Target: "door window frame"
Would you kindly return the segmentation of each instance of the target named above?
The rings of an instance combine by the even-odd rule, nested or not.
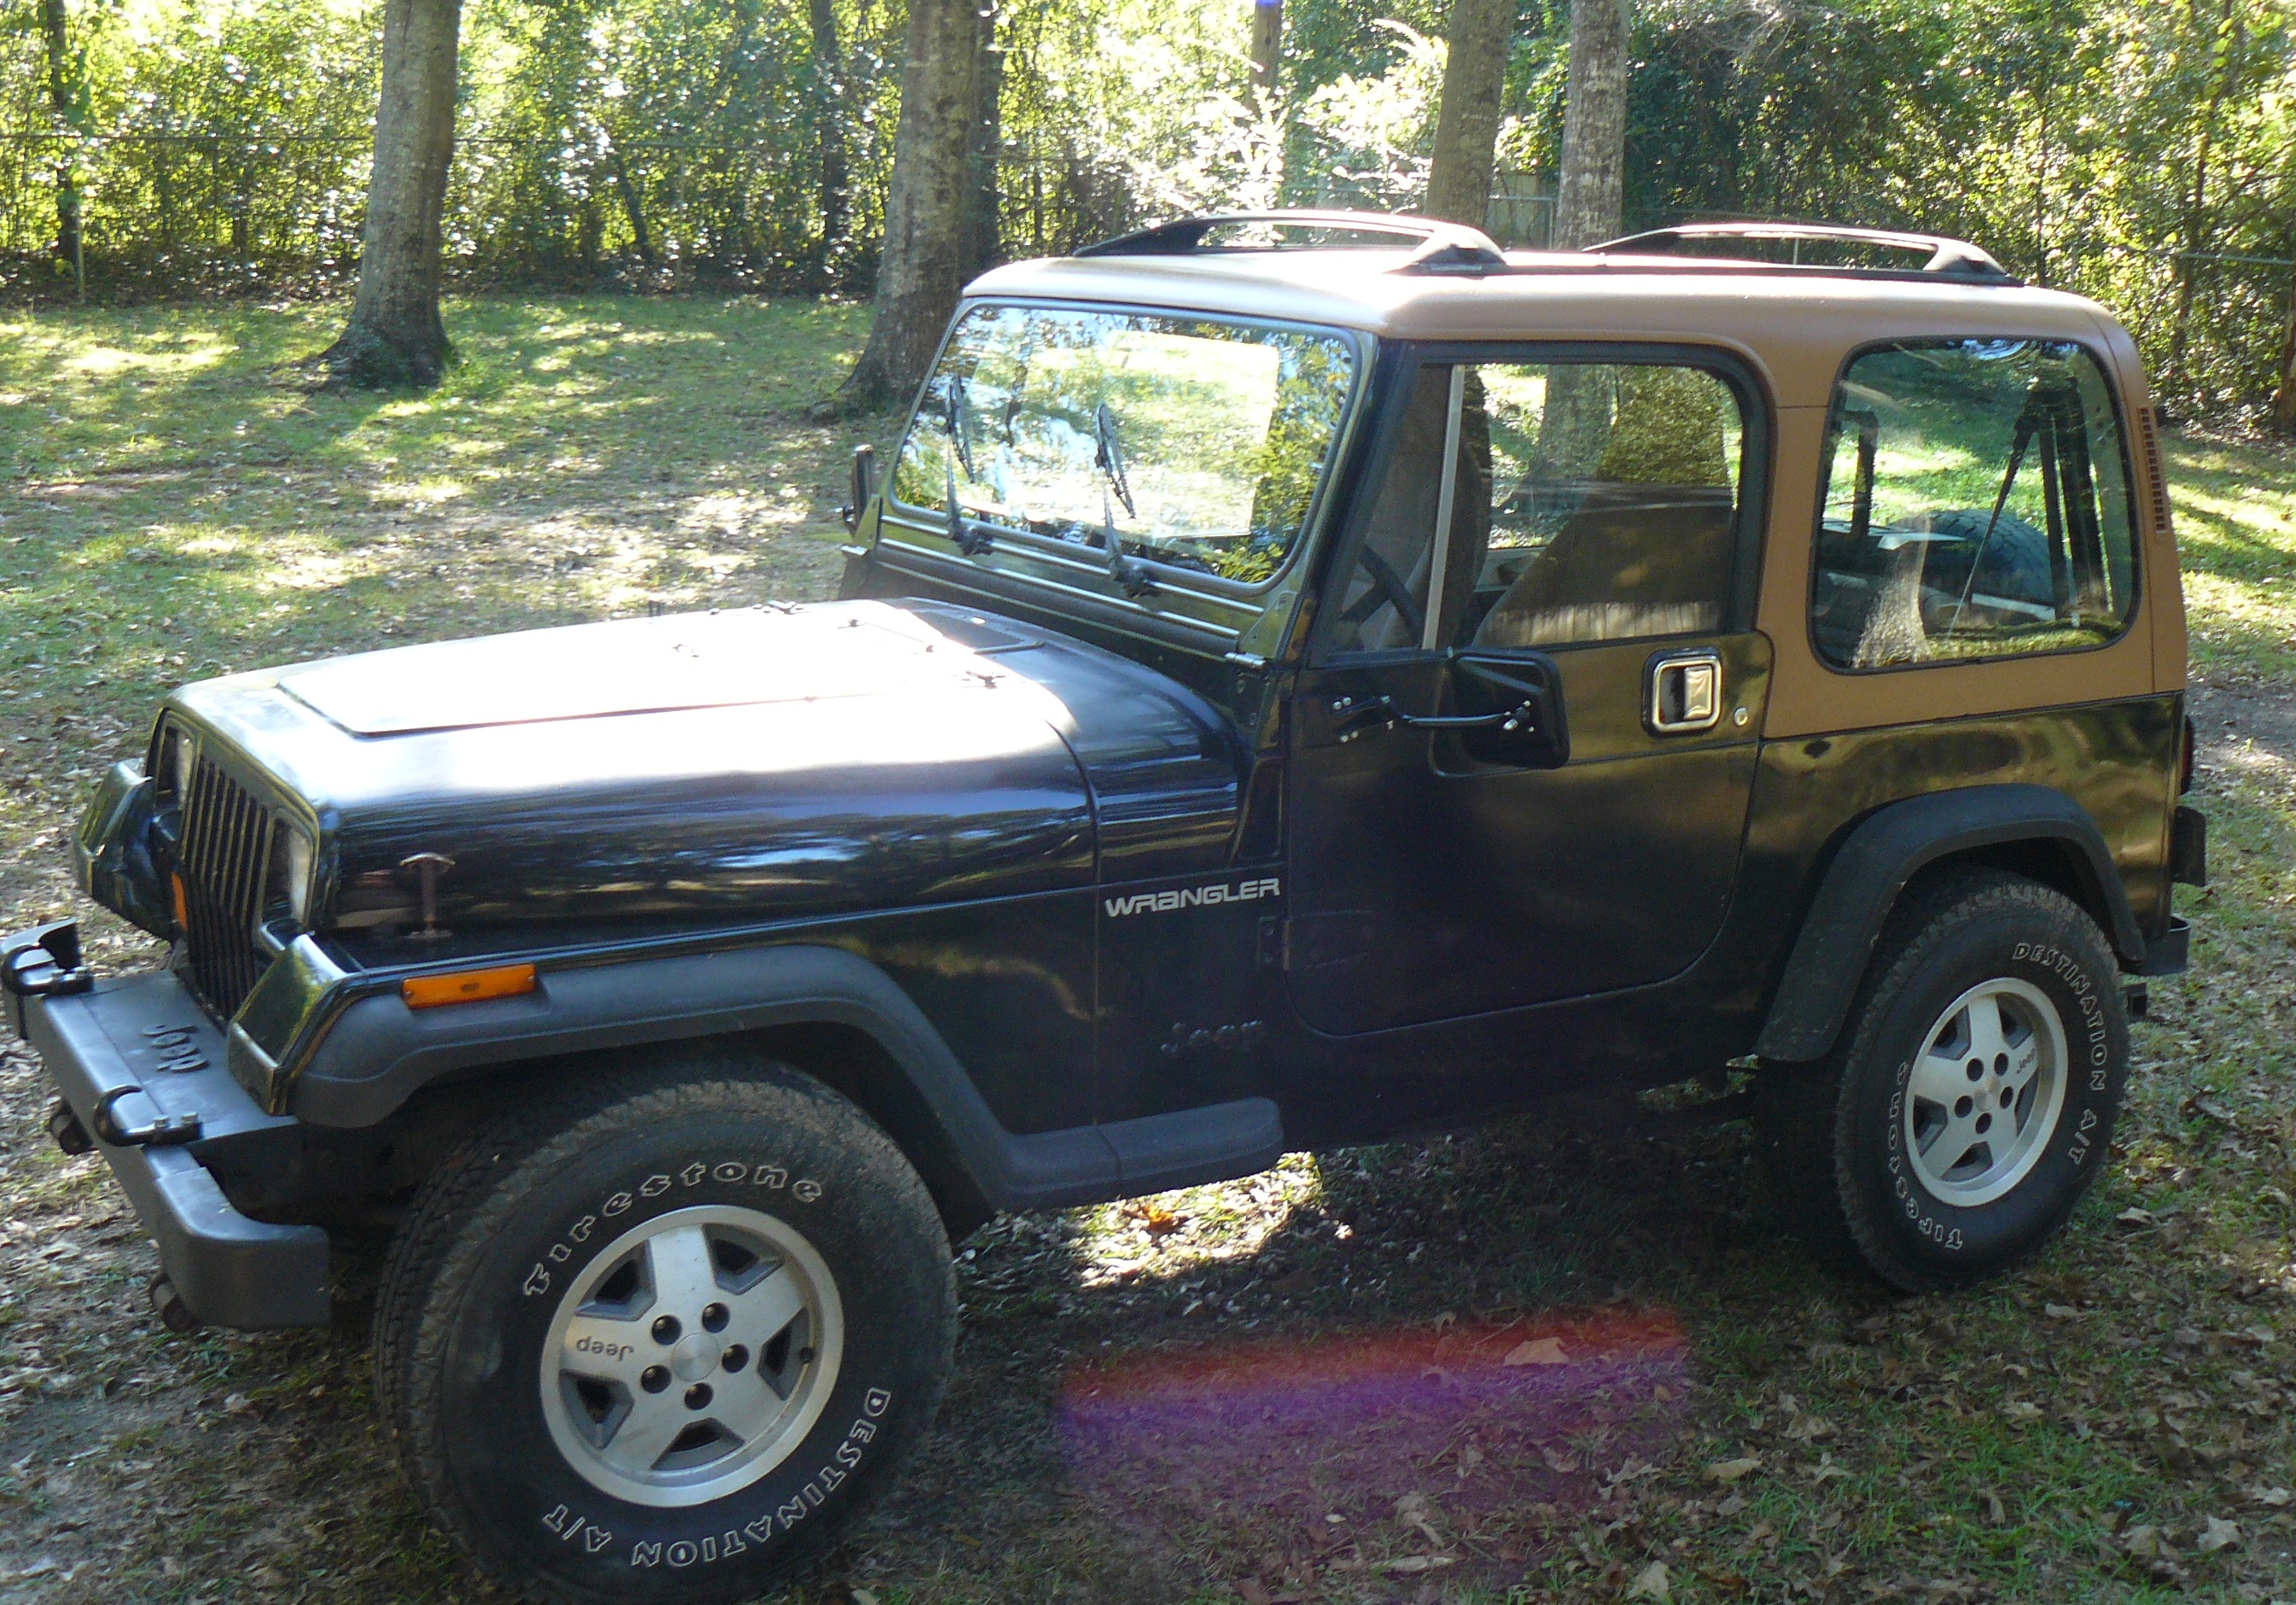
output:
[[[2107,650],[2125,639],[2146,609],[2144,527],[2133,467],[2134,440],[2117,370],[2107,356],[2088,341],[2063,333],[2030,334],[1969,333],[1909,335],[1868,342],[1853,348],[1843,357],[1832,383],[1818,449],[1817,479],[1812,485],[1813,514],[1807,587],[1801,613],[1810,655],[1826,672],[1849,679],[2070,657]],[[2104,387],[2117,431],[2130,552],[2130,598],[2120,629],[2112,638],[2081,646],[1997,653],[1980,656],[1956,656],[1863,667],[1835,663],[1816,638],[1816,609],[1826,503],[1833,466],[1833,443],[1840,424],[1848,376],[1857,361],[1876,352],[1924,346],[1933,347],[2011,341],[2074,347],[2091,362]]]
[[[1349,482],[1342,515],[1324,544],[1329,557],[1310,572],[1318,599],[1304,662],[1318,668],[1339,663],[1368,667],[1439,657],[1463,648],[1399,648],[1333,654],[1331,640],[1337,612],[1334,588],[1343,588],[1356,563],[1420,373],[1425,367],[1539,363],[1688,367],[1710,374],[1729,388],[1741,413],[1741,449],[1730,580],[1717,635],[1742,634],[1753,630],[1762,573],[1775,473],[1775,400],[1763,373],[1729,349],[1675,341],[1546,341],[1382,342],[1379,388],[1365,406],[1369,424],[1364,457]],[[1544,645],[1536,648],[1475,648],[1494,655],[1532,651],[1546,654],[1686,638],[1668,636]],[[1443,480],[1442,506],[1449,507],[1456,470],[1455,454]],[[1446,429],[1454,455],[1457,432]]]

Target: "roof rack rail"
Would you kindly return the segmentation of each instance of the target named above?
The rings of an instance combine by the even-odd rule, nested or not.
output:
[[[1296,209],[1206,214],[1186,217],[1084,247],[1074,252],[1078,257],[1177,255],[1284,249],[1282,245],[1206,246],[1201,242],[1214,230],[1224,226],[1261,225],[1279,229],[1317,230],[1393,236],[1418,242],[1401,272],[1474,274],[1505,270],[1508,265],[1498,246],[1485,233],[1463,225],[1422,217],[1336,210]],[[1332,248],[1325,242],[1315,242],[1292,249]]]
[[[1816,224],[1748,221],[1717,221],[1685,224],[1641,233],[1583,248],[1587,253],[1660,252],[1702,241],[1750,240],[1843,243],[1928,255],[1918,272],[2005,285],[2021,284],[1991,254],[1973,243],[1948,236]],[[1778,265],[1833,273],[1875,270],[1796,263]]]

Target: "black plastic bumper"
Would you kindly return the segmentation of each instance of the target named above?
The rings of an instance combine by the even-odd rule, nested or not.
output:
[[[37,969],[19,964],[9,970],[4,1000],[10,1025],[38,1051],[54,1084],[103,1155],[159,1248],[166,1273],[193,1315],[210,1324],[249,1330],[327,1325],[331,1311],[327,1237],[318,1226],[259,1223],[235,1210],[198,1156],[206,1144],[294,1127],[293,1120],[265,1114],[225,1069],[225,1039],[173,975],[157,974],[94,982],[84,990],[39,991]],[[0,942],[0,956],[56,940],[53,929],[12,935]]]

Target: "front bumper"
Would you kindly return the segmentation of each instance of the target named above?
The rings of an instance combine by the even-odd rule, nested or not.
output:
[[[188,1309],[205,1323],[250,1330],[327,1325],[331,1315],[328,1239],[320,1227],[258,1222],[234,1208],[201,1155],[220,1144],[291,1140],[296,1121],[266,1114],[226,1070],[225,1039],[172,974],[152,974],[86,984],[83,990],[42,990],[39,967],[14,959],[51,942],[77,955],[76,933],[51,926],[0,939],[0,973],[9,1024],[40,1054],[52,1082],[99,1148],[159,1248],[166,1273]]]

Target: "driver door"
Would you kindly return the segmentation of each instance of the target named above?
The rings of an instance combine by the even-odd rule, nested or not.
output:
[[[1661,982],[1690,967],[1718,931],[1733,885],[1754,770],[1770,654],[1750,625],[1764,434],[1754,387],[1726,362],[1693,350],[1578,347],[1565,354],[1427,351],[1390,398],[1375,466],[1339,551],[1292,709],[1290,908],[1283,957],[1292,1004],[1316,1030],[1345,1035],[1440,1021]]]

